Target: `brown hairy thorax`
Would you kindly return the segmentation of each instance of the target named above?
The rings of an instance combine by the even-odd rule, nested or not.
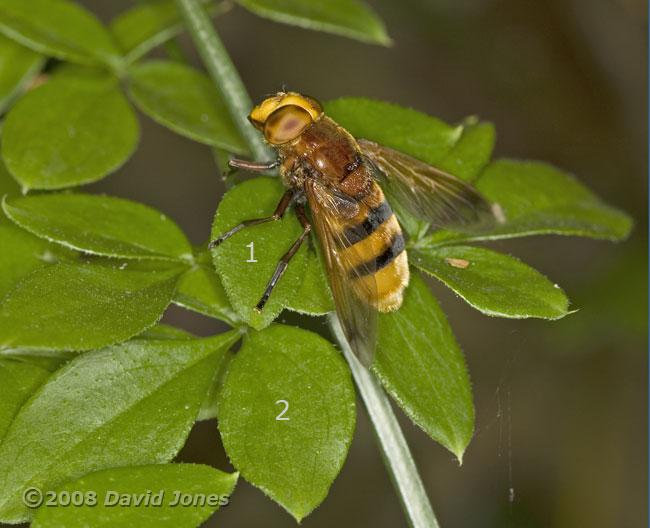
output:
[[[289,186],[301,185],[291,173],[293,169],[300,171],[300,178],[309,177],[323,178],[328,185],[335,187],[345,194],[355,197],[361,197],[369,192],[372,181],[372,171],[361,155],[357,144],[353,137],[345,130],[337,125],[331,118],[322,115],[303,130],[295,140],[285,145],[277,147],[281,160],[289,162],[281,165],[283,177]]]

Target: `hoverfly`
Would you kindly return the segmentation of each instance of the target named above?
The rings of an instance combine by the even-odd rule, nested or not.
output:
[[[378,182],[384,185],[390,197],[416,217],[437,226],[463,230],[489,227],[495,219],[490,206],[481,194],[461,180],[414,158],[364,139],[356,139],[325,114],[321,104],[313,98],[293,92],[279,92],[254,108],[247,119],[262,133],[267,143],[277,151],[277,159],[266,164],[234,159],[229,162],[231,167],[255,171],[278,169],[288,189],[271,217],[246,221],[232,228],[209,245],[214,248],[245,227],[279,219],[292,203],[304,231],[279,262],[261,299],[254,309],[261,311],[287,267],[288,263],[313,227],[305,211],[305,204],[309,205],[322,251],[338,318],[352,350],[364,365],[369,366],[374,358],[378,312],[389,312],[399,308],[409,279],[409,273],[404,236],[396,217]]]

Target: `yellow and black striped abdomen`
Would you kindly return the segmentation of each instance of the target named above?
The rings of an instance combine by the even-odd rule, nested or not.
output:
[[[344,231],[344,238],[352,244],[341,250],[342,273],[348,273],[358,296],[378,310],[383,312],[395,310],[401,306],[403,292],[408,283],[409,273],[404,237],[398,222],[380,187],[372,181],[372,189],[359,203],[359,213],[338,227]]]

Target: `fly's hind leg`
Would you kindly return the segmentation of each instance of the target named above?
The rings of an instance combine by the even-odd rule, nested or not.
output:
[[[209,248],[212,249],[219,245],[242,229],[246,227],[280,219],[284,214],[290,203],[294,193],[293,190],[288,190],[283,196],[276,209],[273,215],[269,217],[257,219],[247,220],[234,227],[209,244]]]
[[[312,228],[312,226],[307,217],[304,210],[304,206],[301,202],[296,205],[296,214],[303,228],[303,232],[300,236],[294,243],[287,253],[283,256],[278,264],[272,277],[267,286],[262,298],[254,308],[257,312],[261,312],[270,296],[286,269],[290,260],[298,250]]]

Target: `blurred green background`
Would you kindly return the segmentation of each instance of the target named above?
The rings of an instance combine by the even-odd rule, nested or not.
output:
[[[477,416],[476,429],[462,466],[396,409],[442,527],[636,527],[648,524],[648,404],[647,115],[648,12],[644,0],[376,0],[368,2],[386,23],[395,47],[384,48],[264,21],[237,7],[214,21],[255,102],[285,86],[324,100],[353,94],[404,104],[453,123],[472,113],[495,123],[498,134],[495,156],[545,160],[572,173],[611,204],[623,208],[635,217],[636,227],[630,240],[619,245],[577,238],[535,237],[491,245],[519,257],[562,285],[578,312],[557,322],[496,320],[479,314],[439,284],[432,284],[464,351],[472,379]],[[196,245],[205,242],[223,189],[209,148],[178,136],[141,115],[143,128],[138,151],[118,172],[87,189],[135,199],[161,209],[179,223]],[[360,403],[358,425],[348,459],[324,504],[302,522],[304,527],[347,526],[400,527],[406,524]],[[229,506],[216,513],[206,526],[295,526],[291,516],[241,479]],[[198,423],[179,459],[209,463],[225,471],[231,468],[216,435],[215,422]],[[164,321],[204,335],[219,329],[214,321],[171,306]],[[133,4],[128,0],[85,0],[84,4],[106,21]],[[179,41],[195,65],[201,65],[186,35]]]

